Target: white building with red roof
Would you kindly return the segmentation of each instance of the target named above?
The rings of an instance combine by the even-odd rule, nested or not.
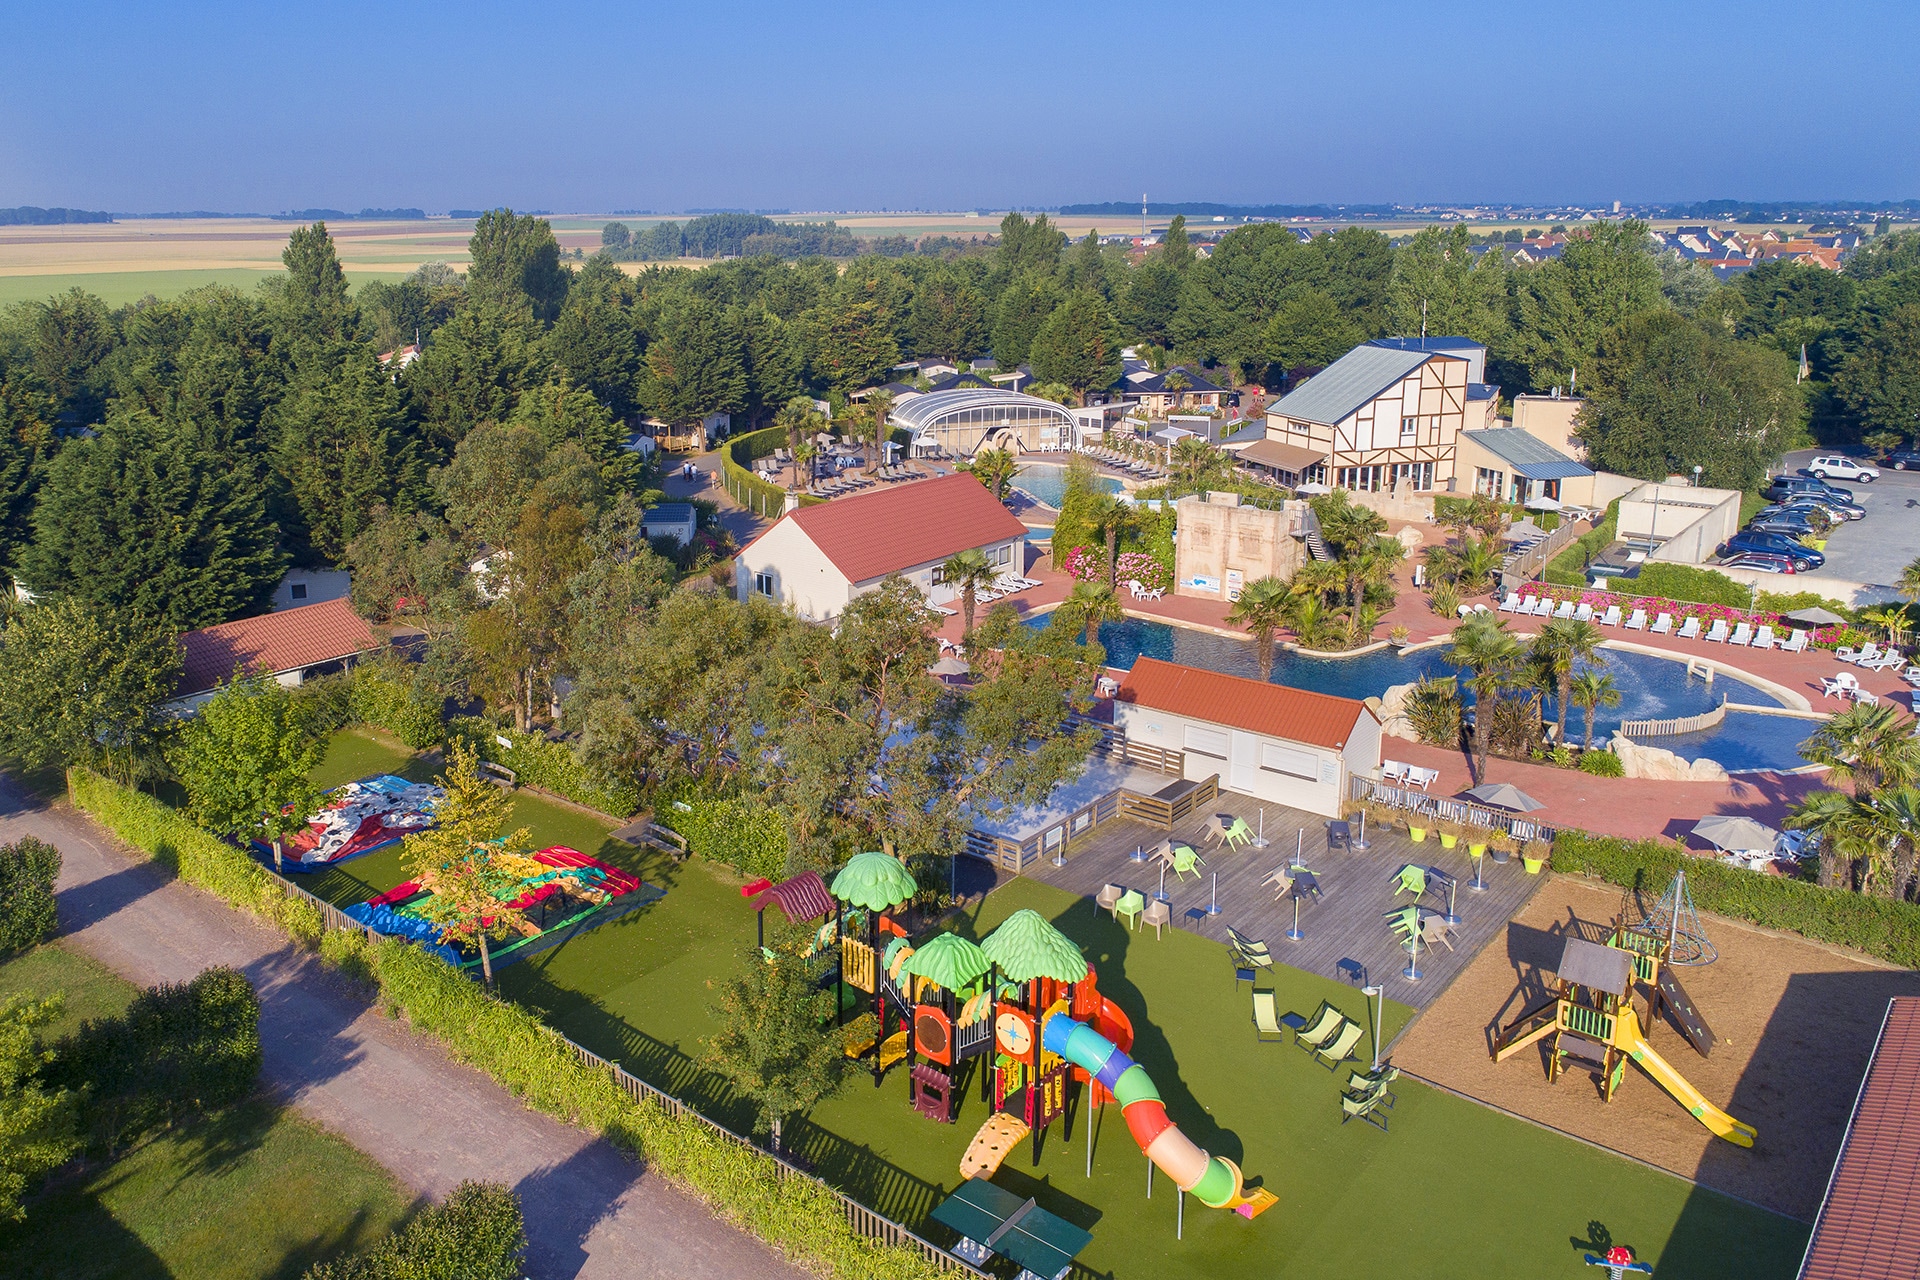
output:
[[[1354,774],[1376,774],[1381,762],[1381,720],[1371,708],[1360,701],[1177,664],[1141,656],[1126,676],[1114,702],[1115,725],[1128,739],[1180,757],[1182,777],[1198,781],[1217,775],[1222,789],[1337,818]]]
[[[271,676],[283,685],[298,685],[309,675],[340,669],[363,654],[379,648],[381,641],[346,599],[336,599],[186,632],[179,637],[183,666],[170,711],[189,715],[240,669],[248,676]]]
[[[1026,527],[969,474],[958,473],[934,479],[910,482],[788,512],[739,553],[735,562],[736,591],[743,602],[756,595],[778,602],[805,619],[824,622],[837,618],[853,598],[875,588],[887,577],[898,572],[940,604],[954,595],[944,584],[941,569],[946,560],[961,551],[978,548],[995,567],[1011,573],[1023,572]]]

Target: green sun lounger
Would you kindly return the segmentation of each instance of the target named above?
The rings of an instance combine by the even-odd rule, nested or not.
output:
[[[1311,1020],[1301,1020],[1298,1025],[1293,1026],[1296,1044],[1310,1051],[1316,1050],[1324,1043],[1331,1039],[1347,1021],[1340,1011],[1324,1001]],[[1289,1020],[1291,1026],[1291,1018],[1299,1018],[1293,1014]]]
[[[1336,1072],[1340,1066],[1356,1060],[1353,1050],[1367,1031],[1362,1025],[1343,1019],[1341,1027],[1330,1039],[1314,1048],[1315,1059],[1332,1072]]]
[[[1258,1041],[1269,1042],[1269,1037],[1284,1040],[1287,1029],[1281,1024],[1277,1016],[1274,993],[1269,990],[1257,990],[1252,991],[1252,1015]]]

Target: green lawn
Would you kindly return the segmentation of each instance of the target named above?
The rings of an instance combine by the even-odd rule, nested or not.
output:
[[[215,283],[250,292],[260,280],[285,274],[277,270],[250,268],[187,268],[118,272],[82,272],[36,275],[0,275],[0,306],[22,301],[42,301],[77,287],[98,296],[111,307],[136,302],[150,294],[162,300]],[[397,282],[405,277],[405,272],[367,272],[349,269],[347,279],[350,289],[374,278]]]
[[[21,1280],[163,1280],[175,1276],[209,1280],[295,1280],[312,1262],[371,1244],[403,1220],[408,1200],[381,1167],[348,1144],[258,1096],[208,1119],[150,1139],[110,1165],[71,1165],[28,1202],[26,1222],[0,1226],[0,1275]],[[0,966],[0,996],[65,994],[66,1009],[61,1023],[47,1029],[53,1037],[71,1029],[83,1018],[110,1016],[123,1010],[136,988],[87,958],[54,943]]]
[[[990,896],[959,927],[977,938],[1021,906],[1040,910],[1087,950],[1103,991],[1129,1014],[1138,1036],[1132,1052],[1154,1078],[1172,1117],[1205,1149],[1234,1159],[1281,1200],[1256,1222],[1187,1202],[1184,1239],[1175,1241],[1175,1199],[1164,1175],[1146,1199],[1146,1163],[1114,1108],[1098,1122],[1093,1177],[1085,1176],[1084,1128],[1063,1139],[1057,1122],[1036,1169],[1023,1143],[996,1180],[1094,1232],[1082,1261],[1105,1276],[1376,1275],[1531,1277],[1578,1266],[1576,1243],[1591,1242],[1590,1223],[1675,1275],[1790,1277],[1807,1229],[1449,1095],[1403,1082],[1389,1133],[1339,1121],[1337,1078],[1290,1045],[1256,1043],[1246,989],[1235,987],[1224,948],[1185,931],[1131,933],[1071,894],[1019,879]],[[565,843],[637,872],[670,890],[664,900],[499,973],[500,987],[569,1036],[739,1129],[751,1118],[700,1065],[715,983],[743,963],[755,924],[732,872],[695,858],[681,865],[606,838],[609,825],[523,794],[516,807],[538,844]],[[974,1081],[954,1126],[935,1125],[909,1109],[905,1074],[895,1070],[878,1090],[858,1076],[789,1133],[789,1141],[827,1180],[913,1226],[958,1183],[958,1159],[986,1113]],[[343,905],[398,882],[398,858],[386,850],[316,878],[315,890]],[[1367,1016],[1357,990],[1282,965],[1273,970],[1281,1008],[1309,1012],[1328,997],[1357,1019]],[[327,764],[369,772],[404,760],[403,749],[377,759],[365,741],[337,744]],[[1389,1040],[1411,1011],[1389,1003],[1385,1034]]]

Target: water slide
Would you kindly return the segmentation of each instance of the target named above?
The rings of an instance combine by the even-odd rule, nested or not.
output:
[[[1647,1043],[1629,1009],[1625,1010],[1616,1027],[1615,1046],[1625,1051],[1653,1079],[1715,1135],[1737,1145],[1752,1148],[1757,1130],[1730,1116],[1709,1101]]]
[[[1262,1190],[1243,1196],[1241,1171],[1231,1160],[1211,1156],[1189,1139],[1168,1117],[1163,1103],[1148,1073],[1109,1038],[1062,1012],[1047,1017],[1042,1032],[1042,1047],[1086,1071],[1120,1103],[1127,1128],[1152,1164],[1170,1176],[1181,1191],[1194,1193],[1208,1207],[1234,1209],[1250,1219],[1275,1201],[1272,1193]],[[1126,1025],[1125,1016],[1103,999],[1100,1020]]]

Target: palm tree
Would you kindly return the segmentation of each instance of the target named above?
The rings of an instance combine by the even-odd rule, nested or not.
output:
[[[1808,761],[1827,766],[1831,780],[1853,783],[1855,798],[1865,798],[1884,786],[1908,786],[1920,780],[1920,741],[1913,736],[1913,722],[1891,705],[1859,704],[1828,719],[1802,746],[1801,753]]]
[[[1197,437],[1185,437],[1176,442],[1172,451],[1172,469],[1174,477],[1183,487],[1197,489],[1219,469],[1224,461],[1223,455],[1204,440]]]
[[[790,398],[781,408],[776,416],[776,424],[786,429],[789,451],[795,458],[795,479],[798,475],[798,456],[803,440],[808,436],[819,415],[811,398],[803,395]]]
[[[970,638],[974,628],[974,621],[978,591],[991,585],[997,576],[998,570],[978,548],[969,548],[950,557],[942,566],[943,577],[946,584],[957,589],[960,595],[963,621],[963,639]]]
[[[1125,613],[1115,592],[1108,586],[1082,581],[1076,583],[1060,608],[1071,612],[1067,615],[1079,622],[1082,644],[1090,643],[1097,634],[1098,628],[1103,623],[1124,620]]]
[[[1920,558],[1916,558],[1913,562],[1906,566],[1896,584],[1896,589],[1911,602],[1920,604]]]
[[[1320,594],[1312,592],[1296,592],[1291,596],[1287,614],[1287,622],[1301,644],[1311,648],[1318,647],[1320,634],[1327,622],[1327,609]]]
[[[1271,673],[1276,630],[1287,621],[1291,593],[1289,585],[1276,578],[1265,577],[1246,584],[1227,616],[1227,622],[1246,628],[1252,634],[1259,680],[1269,680]]]
[[[1291,589],[1296,596],[1311,595],[1321,604],[1326,604],[1326,597],[1340,590],[1344,582],[1344,571],[1337,562],[1309,560],[1302,563],[1295,572],[1291,582]]]
[[[1598,627],[1589,621],[1567,618],[1546,622],[1530,647],[1530,656],[1538,663],[1557,695],[1557,723],[1556,744],[1564,744],[1571,697],[1571,684],[1578,664],[1592,662],[1599,646],[1605,637]]]
[[[874,453],[873,468],[877,469],[885,463],[886,447],[890,433],[888,419],[893,401],[893,393],[878,389],[867,398],[867,411],[870,416],[874,442]]]
[[[1475,691],[1476,705],[1473,746],[1477,761],[1475,783],[1486,781],[1486,763],[1494,705],[1503,692],[1517,684],[1524,656],[1520,643],[1508,632],[1505,621],[1478,614],[1454,630],[1445,659],[1453,666],[1472,672],[1469,683]]]
[[[1583,750],[1591,752],[1594,732],[1594,714],[1597,707],[1612,708],[1621,705],[1622,695],[1611,675],[1593,667],[1574,674],[1565,697],[1583,709],[1585,717]]]
[[[1904,901],[1912,886],[1916,860],[1920,855],[1920,790],[1912,786],[1896,786],[1864,798],[1833,791],[1819,791],[1808,796],[1787,820],[1788,827],[1813,831],[1820,835],[1820,883],[1832,888],[1844,858],[1857,867],[1858,890],[1864,894],[1884,885],[1883,892]]]
[[[979,452],[968,462],[960,464],[960,468],[972,474],[999,500],[1004,502],[1009,488],[1018,466],[1017,460],[1010,451],[1003,449],[987,449]]]
[[[1123,532],[1137,523],[1137,514],[1131,503],[1123,501],[1116,495],[1107,494],[1099,498],[1089,508],[1086,514],[1088,522],[1103,531],[1108,575],[1107,589],[1111,592],[1117,590],[1117,564],[1118,544]]]

